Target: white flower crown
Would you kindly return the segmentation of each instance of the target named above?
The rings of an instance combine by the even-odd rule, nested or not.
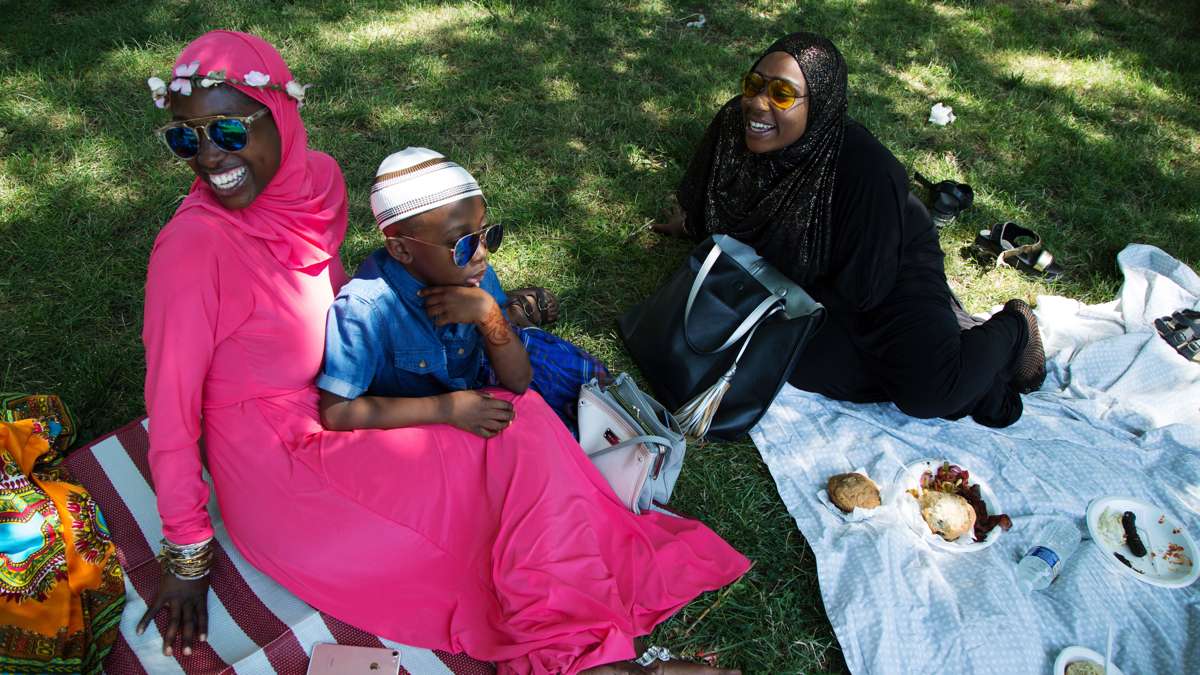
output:
[[[159,77],[150,77],[147,82],[157,107],[161,109],[167,106],[168,90],[190,97],[194,82],[204,88],[209,88],[221,83],[227,83],[244,86],[283,91],[298,102],[298,107],[303,107],[307,89],[314,85],[302,85],[294,80],[289,81],[284,85],[271,82],[269,75],[254,70],[248,71],[241,80],[227,76],[226,71],[210,71],[202,77],[197,74],[200,66],[199,61],[194,61],[189,64],[176,66],[169,86]]]

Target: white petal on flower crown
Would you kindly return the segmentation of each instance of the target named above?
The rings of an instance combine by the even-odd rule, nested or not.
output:
[[[189,78],[196,73],[200,65],[199,61],[194,61],[190,64],[177,66],[174,73],[176,77],[183,78]]]
[[[247,85],[257,87],[261,87],[267,85],[270,80],[270,75],[253,70],[246,73],[244,80]]]
[[[170,90],[178,92],[182,95],[186,96],[190,96],[192,92],[192,84],[190,79],[180,77],[172,80],[169,87]]]
[[[152,77],[147,80],[147,84],[153,95],[157,97],[165,95],[167,90],[166,83],[161,79],[156,77]]]
[[[162,97],[158,97],[154,98],[156,107],[163,110],[166,106],[166,97],[164,96]]]

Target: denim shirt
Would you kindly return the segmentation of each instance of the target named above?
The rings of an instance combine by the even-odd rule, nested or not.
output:
[[[328,312],[324,361],[317,383],[318,387],[343,398],[352,399],[364,394],[403,397],[429,396],[457,390],[474,389],[484,385],[484,353],[481,335],[474,324],[450,324],[437,329],[424,310],[424,300],[416,293],[426,285],[416,279],[383,248],[371,254],[362,264],[354,278],[341,289]],[[493,296],[502,309],[505,305],[505,297],[495,272],[489,264],[480,286]]]

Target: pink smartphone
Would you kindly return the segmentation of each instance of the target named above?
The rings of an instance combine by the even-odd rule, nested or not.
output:
[[[376,648],[334,644],[315,644],[306,675],[398,675],[401,664],[401,656],[398,650],[383,648]]]

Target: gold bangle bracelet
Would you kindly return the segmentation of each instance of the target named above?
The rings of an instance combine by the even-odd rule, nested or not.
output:
[[[212,563],[212,553],[211,538],[199,543],[180,546],[172,543],[164,538],[161,541],[161,548],[157,558],[161,563],[164,570],[183,580],[196,580],[208,576]]]

